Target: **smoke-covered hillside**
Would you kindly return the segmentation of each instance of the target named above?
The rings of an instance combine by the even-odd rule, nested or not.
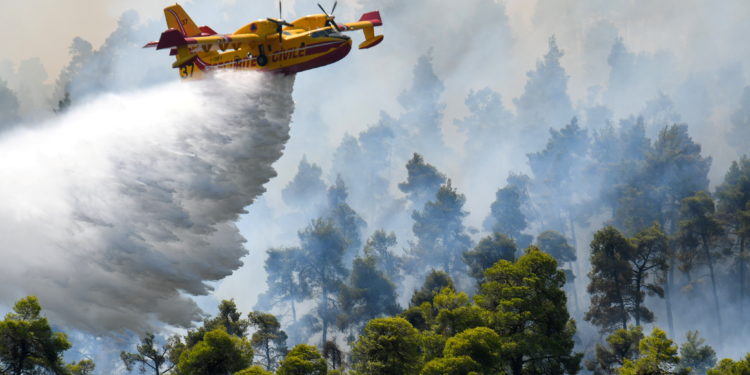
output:
[[[364,11],[379,9],[384,19],[385,43],[372,50],[354,51],[342,62],[292,78],[219,78],[193,86],[173,84],[168,58],[139,48],[162,32],[164,22],[127,11],[101,47],[80,38],[71,41],[68,62],[59,75],[49,79],[40,60],[6,61],[0,74],[0,142],[7,179],[0,222],[6,241],[0,301],[6,307],[25,295],[37,295],[48,317],[74,337],[67,359],[94,358],[101,373],[126,372],[118,351],[130,350],[146,331],[181,334],[178,354],[208,345],[207,334],[218,329],[236,337],[212,336],[246,349],[238,366],[254,363],[273,370],[287,358],[317,362],[315,348],[304,347],[285,355],[296,343],[317,346],[331,369],[369,373],[381,359],[367,349],[387,328],[407,332],[402,353],[417,352],[399,373],[553,373],[566,372],[623,373],[650,354],[637,343],[688,345],[665,362],[672,373],[689,364],[698,374],[715,365],[701,339],[721,357],[739,359],[748,352],[748,231],[750,106],[744,33],[749,8],[743,1],[712,2],[546,1],[526,2],[473,0],[466,2],[341,1],[336,19],[354,19]],[[198,22],[227,32],[253,18],[276,14],[275,5],[197,1],[185,6]],[[534,347],[538,354],[556,358],[544,363],[528,359],[539,335],[510,329],[508,321],[535,327],[547,322],[556,347]],[[525,276],[545,279],[544,300],[496,287],[501,280],[520,288]],[[497,362],[482,362],[458,344],[487,336]],[[286,18],[316,12],[315,4],[287,3]],[[550,257],[527,249],[532,245],[552,257],[564,276],[549,270]],[[507,314],[498,305],[527,313],[528,320]],[[534,309],[549,303],[559,309]]]

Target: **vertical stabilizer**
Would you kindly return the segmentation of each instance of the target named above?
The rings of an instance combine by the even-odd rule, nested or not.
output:
[[[175,4],[164,9],[164,11],[168,27],[180,31],[185,37],[201,36],[201,29],[196,25],[190,17],[179,4]]]

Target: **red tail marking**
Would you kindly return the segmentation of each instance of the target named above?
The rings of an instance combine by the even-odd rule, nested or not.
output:
[[[203,25],[205,26],[200,26],[199,29],[201,30],[202,36],[208,36],[215,35],[218,33],[208,26]]]
[[[187,44],[186,40],[181,32],[175,29],[170,29],[162,33],[161,37],[157,45],[157,50],[168,48],[175,47]]]
[[[360,21],[366,21],[370,22],[375,26],[382,26],[382,22],[381,17],[379,11],[373,11],[375,12],[370,12],[363,15],[360,19]]]

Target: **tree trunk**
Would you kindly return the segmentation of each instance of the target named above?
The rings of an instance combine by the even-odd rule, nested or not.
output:
[[[745,238],[741,236],[740,240],[739,259],[739,269],[740,297],[740,317],[744,317],[745,289],[745,271],[744,250]],[[744,320],[742,320],[743,324],[744,326]]]
[[[576,278],[581,275],[580,268],[580,258],[578,255],[578,249],[576,236],[575,225],[573,219],[569,216],[569,223],[571,231],[571,240],[574,251],[576,256],[576,260],[574,263],[575,271],[574,275]],[[574,278],[573,283],[573,295],[575,302],[576,315],[580,315],[580,310],[577,291]],[[570,271],[573,271],[572,267]]]
[[[627,329],[627,312],[622,294],[621,286],[618,282],[616,286],[617,288],[617,296],[618,302],[620,306],[621,311],[622,327],[623,329]]]
[[[718,299],[718,295],[716,287],[716,283],[713,263],[707,239],[705,234],[702,239],[704,252],[706,257],[710,272],[710,276],[711,280],[715,311],[718,325],[719,335],[720,338],[723,337],[722,322],[719,303]]]
[[[521,358],[517,358],[513,360],[511,360],[511,366],[512,374],[515,375],[523,375],[523,359]]]
[[[635,296],[634,307],[634,314],[635,322],[636,326],[640,326],[640,307],[642,302],[641,299],[641,295],[642,271],[638,270],[636,274]]]
[[[673,259],[670,255],[669,266],[667,273],[667,279],[665,285],[665,299],[667,315],[669,334],[674,335],[675,334],[673,320],[671,301],[671,294],[670,289],[673,282],[673,268],[674,264]]]
[[[267,339],[266,343],[265,344],[265,348],[266,366],[266,370],[271,372],[272,366],[270,351],[270,339]]]
[[[327,289],[328,288],[324,287],[322,293],[322,300],[323,310],[322,308],[323,313],[321,317],[322,323],[322,341],[321,348],[325,347],[324,346],[327,341],[327,336],[328,320],[327,322],[328,314],[328,302]]]

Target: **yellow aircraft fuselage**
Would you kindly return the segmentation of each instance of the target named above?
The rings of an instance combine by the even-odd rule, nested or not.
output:
[[[225,69],[270,71],[291,74],[327,65],[343,59],[351,50],[352,42],[342,31],[363,30],[366,40],[358,46],[361,49],[373,47],[382,41],[383,35],[375,36],[373,27],[382,25],[378,11],[365,14],[359,22],[344,24],[335,24],[332,17],[326,14],[312,15],[300,18],[290,24],[278,19],[257,20],[242,27],[232,34],[220,35],[207,26],[197,27],[190,18],[178,4],[164,9],[169,30],[165,31],[158,42],[148,43],[145,47],[167,48],[178,58],[172,67],[179,69],[180,76],[184,79],[199,78],[212,71]]]

